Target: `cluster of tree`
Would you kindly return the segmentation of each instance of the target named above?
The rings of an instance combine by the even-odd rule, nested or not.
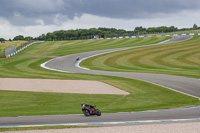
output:
[[[23,40],[28,41],[35,40],[37,38],[29,37],[31,36],[25,37],[21,35],[19,35],[15,37],[14,38],[13,40],[9,39],[8,41],[14,41]],[[4,38],[0,38],[0,42],[3,43],[6,41]]]
[[[131,31],[127,31],[122,29],[108,28],[96,28],[84,29],[68,30],[64,30],[56,31],[51,33],[43,34],[38,37],[32,38],[34,37],[27,36],[29,37],[25,37],[21,35],[16,36],[13,40],[24,40],[28,41],[33,40],[43,40],[47,41],[58,40],[80,40],[87,39],[100,38],[104,38],[122,36],[132,36],[137,35],[152,34],[163,33],[180,31],[193,30],[200,29],[195,23],[192,28],[188,28],[178,29],[178,28],[173,26],[167,27],[168,26],[155,27],[145,28],[141,26],[139,27],[135,27],[135,29]],[[10,38],[9,40],[11,40]]]
[[[4,38],[0,38],[0,42],[3,43],[6,41]]]
[[[14,37],[13,41],[22,40],[31,41],[29,40],[34,40],[34,38],[29,36],[27,37],[22,36],[24,35],[19,35],[15,37]]]
[[[81,29],[71,30],[63,31],[65,30],[56,31],[52,33],[43,34],[35,39],[39,40],[78,40],[98,38],[104,38],[116,35],[125,35],[129,32],[128,31],[120,29],[110,28],[92,28],[88,29]]]
[[[157,27],[143,28],[142,26],[138,27],[136,27],[134,31],[135,33],[144,34],[150,34],[154,33],[152,34],[160,33],[164,33],[175,32],[180,31],[195,30],[200,29],[200,27],[199,27],[195,24],[194,23],[193,28],[186,28],[178,29],[178,28],[173,26],[167,27],[165,26]]]

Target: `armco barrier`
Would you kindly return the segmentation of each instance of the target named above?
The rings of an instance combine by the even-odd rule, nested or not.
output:
[[[33,42],[24,47],[19,50],[18,50],[15,52],[5,56],[7,57],[5,58],[8,58],[15,55],[20,52],[32,45],[36,43],[45,42],[43,41],[35,41],[37,42]]]
[[[138,36],[140,35],[136,36],[125,36],[119,37],[115,37],[105,38],[108,39],[112,39],[125,38],[132,38],[145,37],[155,37],[168,36],[173,36],[186,35],[200,35],[200,33],[190,33],[186,34],[179,34],[165,35],[144,35]]]

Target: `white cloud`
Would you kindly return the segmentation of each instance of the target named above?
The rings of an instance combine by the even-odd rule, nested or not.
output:
[[[13,13],[15,17],[18,17],[22,15],[18,12],[16,11]]]
[[[36,19],[35,22],[39,25],[44,25],[44,21],[41,19]]]
[[[56,26],[52,25],[48,25],[46,26],[42,25],[28,26],[15,26],[10,24],[9,21],[8,21],[4,19],[0,18],[0,38],[11,39],[13,39],[15,36],[20,35],[27,36],[31,36],[36,37],[42,34],[43,33],[50,32],[48,31],[53,31],[57,29]]]

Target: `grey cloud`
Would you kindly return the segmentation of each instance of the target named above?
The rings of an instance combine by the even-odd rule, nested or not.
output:
[[[46,24],[59,24],[59,22],[68,21],[66,20],[72,19],[76,16],[80,17],[81,16],[86,13],[89,14],[106,17],[110,18],[127,19],[134,19],[141,18],[156,17],[156,14],[161,13],[168,14],[185,10],[195,10],[199,9],[200,5],[200,1],[198,0],[157,0],[0,0],[0,17],[6,18],[11,23],[15,25],[34,25],[38,24],[38,19],[43,21],[45,25]]]
[[[84,5],[83,7],[83,11],[92,14],[114,18],[127,18],[125,19],[140,18],[151,17],[158,13],[170,13],[177,12],[182,10],[199,9],[200,4],[199,0],[192,0],[194,1],[188,0],[141,0],[104,0],[106,1],[101,2],[103,1],[96,2],[94,1]]]

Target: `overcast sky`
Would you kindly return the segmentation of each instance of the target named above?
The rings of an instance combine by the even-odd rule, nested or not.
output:
[[[134,30],[135,27],[140,26],[147,27],[170,26],[174,26],[180,28],[188,28],[192,27],[194,23],[200,26],[200,0],[0,0],[0,38],[11,39],[18,35],[29,36],[35,37],[41,35],[43,32],[44,34],[58,30],[98,28],[99,27],[115,28],[119,29]]]

